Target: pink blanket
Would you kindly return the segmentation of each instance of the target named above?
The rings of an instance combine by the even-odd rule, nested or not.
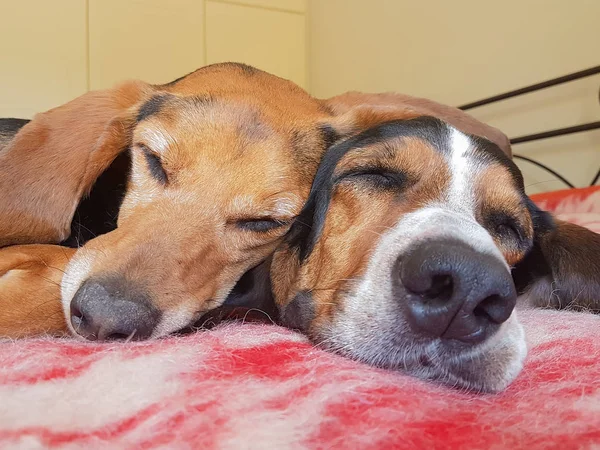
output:
[[[526,328],[530,352],[523,372],[511,387],[499,395],[476,395],[420,381],[402,374],[376,369],[311,347],[303,336],[273,325],[229,324],[207,332],[149,342],[122,344],[95,344],[68,340],[44,339],[0,342],[0,447],[29,449],[42,448],[182,448],[265,449],[338,448],[342,449],[435,448],[585,449],[600,448],[600,316],[563,312],[521,311],[519,315]],[[575,201],[540,198],[536,201],[600,232],[599,206],[578,212],[575,204],[586,205],[595,196],[594,205],[600,205],[600,191],[596,190]]]

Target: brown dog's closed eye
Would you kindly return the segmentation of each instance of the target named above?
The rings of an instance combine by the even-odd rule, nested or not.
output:
[[[146,159],[148,169],[157,182],[161,183],[162,185],[166,185],[168,181],[168,177],[166,172],[163,166],[159,155],[158,155],[151,150],[144,144],[135,144],[143,153]]]

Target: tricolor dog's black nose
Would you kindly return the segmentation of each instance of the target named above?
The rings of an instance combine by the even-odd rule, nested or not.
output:
[[[71,302],[70,309],[72,326],[78,334],[87,339],[104,341],[111,340],[141,340],[149,338],[160,319],[161,313],[149,303],[149,296],[120,278],[109,278],[101,280],[88,280],[79,288]]]
[[[471,343],[481,342],[509,318],[516,304],[516,293],[513,281],[509,271],[503,262],[496,256],[478,252],[466,244],[458,241],[439,241],[420,244],[399,260],[400,281],[405,291],[408,320],[415,330],[430,336],[458,340]]]

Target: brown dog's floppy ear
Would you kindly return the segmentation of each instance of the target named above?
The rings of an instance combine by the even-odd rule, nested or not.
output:
[[[148,96],[152,90],[151,86],[141,82],[132,81],[123,84],[114,89],[90,92],[66,104],[38,115],[20,130],[0,155],[0,246],[25,243],[58,243],[69,236],[71,220],[80,200],[91,188],[97,178],[111,163],[119,153],[128,147],[129,131],[135,121],[135,105]]]
[[[564,309],[584,310],[600,313],[600,235],[580,226],[555,219],[548,213],[540,210],[531,202],[529,207],[534,223],[534,244],[532,249],[524,259],[513,269],[513,277],[522,301],[530,306]]]
[[[509,139],[500,130],[483,123],[461,110],[429,100],[396,93],[369,94],[357,92],[349,92],[323,101],[326,106],[336,118],[332,124],[333,128],[342,136],[362,131],[366,129],[386,121],[412,118],[420,116],[433,116],[446,122],[465,133],[483,137],[498,145],[508,156],[512,155]]]

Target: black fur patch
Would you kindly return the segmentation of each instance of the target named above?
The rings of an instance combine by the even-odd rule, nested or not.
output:
[[[301,331],[306,332],[310,326],[315,317],[315,310],[314,301],[310,292],[304,291],[300,291],[285,308],[282,314],[281,321],[283,325]]]
[[[266,313],[275,320],[276,314],[276,309],[271,289],[270,274],[271,258],[265,261],[247,272],[240,278],[224,302],[222,306],[258,309]]]
[[[16,134],[19,130],[21,128],[25,125],[31,121],[26,119],[10,118],[0,118],[0,134]]]
[[[240,278],[222,305],[204,314],[191,328],[210,328],[224,321],[238,320],[267,322],[278,322],[278,311],[272,293],[270,279],[270,270],[271,260],[270,258],[247,272]]]
[[[325,149],[330,147],[341,138],[340,134],[332,127],[329,125],[322,125],[319,127],[319,131],[322,137],[324,143]]]
[[[117,220],[121,204],[125,195],[131,164],[131,156],[129,151],[122,151],[113,162],[97,180],[88,196],[81,201],[76,210],[71,225],[71,235],[60,244],[76,248],[82,246],[89,240],[113,230],[117,227]]]
[[[551,268],[543,253],[540,243],[540,237],[555,230],[556,226],[551,214],[538,208],[530,198],[526,197],[526,204],[531,216],[534,230],[534,241],[532,247],[523,259],[513,268],[512,273],[513,278],[518,294],[524,293],[533,281],[551,274]]]
[[[168,95],[160,94],[161,95],[156,95],[151,98],[145,103],[141,106],[139,110],[136,119],[138,123],[158,113],[168,98]]]
[[[470,135],[469,137],[475,142],[478,150],[478,153],[485,161],[494,162],[503,166],[508,170],[515,182],[515,186],[524,196],[524,181],[521,172],[516,164],[495,144],[484,138]]]

